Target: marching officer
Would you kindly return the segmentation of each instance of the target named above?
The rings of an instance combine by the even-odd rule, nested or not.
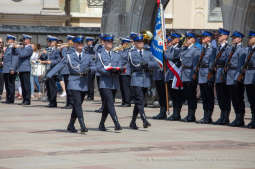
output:
[[[15,82],[16,76],[15,63],[16,51],[15,53],[14,43],[16,39],[16,37],[12,35],[7,35],[6,39],[7,43],[7,47],[4,53],[3,60],[3,69],[4,79],[6,91],[6,101],[5,103],[9,104],[13,104],[15,99]]]
[[[80,125],[82,134],[86,132],[88,132],[88,130],[85,125],[84,120],[83,112],[82,108],[82,104],[84,100],[86,94],[88,90],[88,72],[91,71],[95,71],[96,67],[95,68],[95,63],[89,55],[84,52],[83,45],[84,37],[82,36],[76,36],[73,40],[74,44],[74,48],[73,50],[69,50],[61,61],[62,62],[58,63],[47,75],[47,79],[52,77],[66,65],[67,65],[70,73],[69,76],[68,80],[69,80],[67,88],[69,89],[72,100],[72,112],[69,124],[68,125],[67,130],[71,132],[77,132],[74,125],[77,118]]]
[[[220,28],[218,31],[218,36],[217,40],[218,46],[216,53],[216,57],[217,55],[221,55],[217,61],[216,62],[215,78],[216,88],[216,93],[217,99],[221,113],[220,118],[213,124],[220,125],[224,125],[229,124],[229,116],[231,109],[231,105],[230,94],[228,89],[226,85],[226,80],[221,78],[224,68],[224,66],[228,57],[228,55],[230,47],[227,42],[230,32],[227,30]]]
[[[89,88],[88,93],[87,100],[94,100],[94,95],[95,79],[95,72],[89,72],[88,76],[89,80]],[[96,40],[92,37],[86,37],[86,41],[85,52],[90,55],[95,62],[96,58],[95,60],[94,42]]]
[[[201,54],[199,55],[203,55],[201,59],[201,61],[199,65],[198,79],[198,83],[200,87],[200,91],[203,105],[204,115],[204,117],[197,123],[207,124],[212,123],[212,115],[214,107],[214,84],[213,79],[208,79],[208,74],[210,69],[212,69],[213,61],[214,63],[216,53],[216,49],[212,47],[210,42],[211,42],[213,34],[211,32],[205,31],[202,34],[202,47]]]
[[[182,101],[180,96],[181,92],[181,90],[172,88],[172,83],[174,76],[174,74],[168,68],[165,79],[168,84],[169,96],[171,97],[173,104],[173,113],[168,119],[168,120],[173,121],[177,121],[181,120],[181,118],[180,114],[181,108],[178,106],[181,101]],[[174,63],[177,67],[181,67],[180,54],[181,49],[179,48],[179,44],[181,36],[180,34],[176,33],[172,33],[170,39],[171,37],[171,45],[167,50],[165,53],[165,57],[168,61]]]
[[[252,116],[251,122],[246,126],[249,128],[255,129],[255,94],[254,96],[255,90],[255,32],[251,31],[249,32],[249,36],[248,45],[249,45],[248,50],[248,54],[246,58],[246,62],[248,62],[248,63],[245,73],[244,82],[244,86],[245,84],[246,91],[250,105],[251,112]],[[251,55],[249,62],[248,60],[249,54],[250,55]]]
[[[246,50],[242,46],[242,40],[244,36],[242,33],[236,31],[232,33],[232,43],[230,55],[233,51],[232,55],[233,54],[231,58],[229,56],[225,67],[227,67],[226,78],[226,84],[229,89],[231,98],[232,105],[233,105],[236,117],[234,121],[230,124],[230,126],[237,127],[244,126],[245,105],[244,100],[244,87],[243,83],[237,81],[237,76],[238,76],[245,61],[246,54]]]
[[[30,58],[33,54],[33,50],[31,45],[31,41],[32,37],[28,35],[23,34],[23,44],[22,46],[20,45],[17,46],[15,45],[18,58],[17,65],[17,72],[19,72],[19,76],[21,84],[23,101],[22,104],[26,105],[30,105],[31,103],[31,92],[30,73],[31,69]]]
[[[61,58],[59,49],[57,49],[57,44],[58,38],[51,36],[50,36],[48,40],[50,41],[50,46],[47,53],[46,49],[43,53],[45,59],[46,58],[48,59],[46,60],[42,60],[41,63],[49,65],[50,68],[48,69],[52,69],[56,64],[60,62]],[[57,74],[46,80],[47,95],[48,97],[49,103],[48,107],[52,108],[57,107],[57,87],[56,89]]]
[[[129,107],[131,106],[130,83],[131,78],[130,76],[131,72],[130,71],[130,67],[128,59],[128,52],[130,48],[130,46],[131,40],[128,38],[121,38],[121,48],[119,52],[120,56],[121,54],[122,63],[122,67],[126,67],[126,71],[120,74],[119,78],[121,94],[122,98],[122,107]]]
[[[196,35],[195,34],[191,32],[187,32],[186,35],[186,45],[182,50],[180,54],[180,58],[182,63],[181,78],[181,79],[183,83],[183,89],[181,97],[183,98],[182,102],[178,103],[179,105],[178,106],[180,110],[183,104],[187,99],[188,102],[188,115],[181,121],[188,122],[195,122],[196,118],[195,117],[195,113],[197,106],[196,92],[197,86],[197,82],[192,79],[193,74],[199,59],[200,53],[200,49],[195,46],[196,39]]]
[[[69,77],[69,73],[70,74],[69,70],[68,65],[65,65],[63,69],[60,72],[60,73],[63,77],[66,89],[66,94],[67,92],[66,99],[66,104],[64,108],[66,109],[70,109],[72,108],[71,101],[71,96],[68,88],[67,88],[69,80],[68,81]],[[64,58],[67,54],[68,52],[69,54],[70,50],[74,50],[73,43],[74,36],[70,35],[67,35],[67,41],[68,45],[63,47],[61,52],[62,54],[62,58]]]
[[[101,52],[102,53],[97,53],[98,58],[97,61],[97,70],[100,75],[99,82],[99,87],[101,91],[103,104],[103,108],[101,120],[99,126],[99,130],[104,131],[106,131],[105,124],[104,124],[106,119],[109,113],[115,125],[115,130],[122,130],[122,128],[119,123],[114,104],[114,96],[117,89],[119,89],[119,74],[123,72],[124,71],[121,67],[121,56],[116,52],[112,51],[113,47],[113,42],[114,38],[113,35],[107,34],[105,34],[103,38],[104,43],[104,47]]]
[[[139,113],[143,123],[143,127],[146,128],[150,127],[151,125],[147,120],[144,110],[144,95],[145,97],[144,89],[148,89],[151,85],[151,81],[150,74],[153,69],[157,69],[159,66],[158,64],[153,57],[151,52],[149,50],[145,50],[144,47],[144,38],[142,34],[138,34],[134,39],[134,48],[130,50],[129,55],[130,64],[131,70],[131,85],[133,88],[135,106],[134,106],[132,119],[130,124],[130,128],[133,129],[138,129],[137,125],[136,124],[136,120]]]

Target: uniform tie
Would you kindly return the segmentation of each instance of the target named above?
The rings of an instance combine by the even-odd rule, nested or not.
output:
[[[79,54],[79,59],[81,62],[81,54]]]
[[[139,51],[141,58],[143,55],[142,54],[142,50],[140,50],[140,53]]]

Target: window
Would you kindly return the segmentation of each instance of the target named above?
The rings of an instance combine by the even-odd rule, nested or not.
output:
[[[222,16],[221,5],[220,0],[208,0],[209,2],[208,18],[208,21],[211,22],[219,22],[223,21]]]
[[[103,7],[104,0],[87,0],[88,4],[88,7],[91,8],[96,8]]]

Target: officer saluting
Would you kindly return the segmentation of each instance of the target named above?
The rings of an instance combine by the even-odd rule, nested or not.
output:
[[[202,50],[200,55],[203,55],[199,57],[201,57],[201,62],[199,63],[198,82],[199,86],[200,84],[200,91],[203,104],[204,116],[198,123],[207,124],[212,123],[212,115],[214,107],[214,84],[213,79],[208,79],[208,74],[210,69],[212,69],[213,61],[214,63],[216,53],[216,49],[212,47],[210,43],[212,39],[213,34],[210,32],[204,31],[202,34]]]
[[[180,54],[180,58],[182,63],[181,78],[181,79],[183,83],[183,88],[182,95],[180,96],[183,100],[180,102],[178,107],[181,109],[182,106],[186,99],[188,102],[188,115],[182,120],[185,122],[193,122],[196,120],[195,116],[195,112],[197,107],[196,90],[197,86],[197,82],[192,79],[194,72],[195,69],[199,59],[200,54],[200,50],[195,45],[196,38],[195,34],[191,32],[187,32],[186,35],[186,45],[182,50]]]
[[[101,120],[99,126],[99,130],[103,131],[107,131],[104,124],[107,117],[109,113],[115,125],[115,130],[122,130],[122,128],[119,123],[117,115],[115,110],[114,103],[114,94],[119,87],[119,80],[118,82],[119,74],[121,73],[125,70],[119,67],[121,67],[121,56],[116,52],[112,51],[113,47],[113,42],[114,38],[113,35],[107,34],[105,34],[103,38],[104,43],[104,47],[101,52],[102,53],[97,53],[98,57],[97,62],[97,70],[100,75],[99,82],[99,88],[100,88],[103,99],[101,100],[105,103],[103,103],[103,108]]]
[[[50,36],[48,40],[50,41],[50,46],[47,53],[47,51],[44,51],[43,56],[44,54],[44,58],[48,59],[46,60],[41,61],[42,64],[46,64],[50,66],[50,69],[52,69],[56,64],[60,62],[61,58],[59,49],[57,49],[57,44],[58,38],[51,36]],[[49,102],[49,103],[48,107],[54,108],[52,107],[57,107],[57,100],[56,102],[57,96],[57,89],[56,87],[57,75],[55,75],[52,77],[47,79],[46,82],[47,94]]]
[[[30,74],[31,68],[30,59],[31,55],[32,57],[33,51],[31,44],[31,41],[32,37],[28,35],[23,34],[23,46],[16,46],[15,44],[16,50],[16,52],[18,56],[17,68],[17,72],[19,72],[19,76],[21,84],[23,101],[22,104],[26,105],[30,105],[31,103],[31,93]]]
[[[218,56],[220,57],[216,60],[215,77],[216,89],[216,93],[217,99],[221,113],[220,118],[213,124],[220,125],[224,125],[229,123],[229,116],[231,109],[231,105],[230,94],[225,82],[226,82],[225,79],[222,79],[221,76],[224,69],[224,66],[228,57],[229,50],[230,48],[227,42],[230,32],[227,30],[220,28],[218,31],[218,36],[217,40],[218,46],[216,53],[216,57]]]
[[[7,47],[4,53],[3,60],[3,69],[4,79],[6,91],[6,102],[4,102],[8,104],[12,104],[14,103],[15,95],[15,81],[16,77],[15,62],[15,57],[16,53],[15,52],[14,43],[16,39],[16,37],[12,35],[7,35],[6,39],[7,43]]]
[[[232,33],[232,44],[231,51],[228,57],[228,59],[225,66],[226,76],[226,84],[229,89],[231,98],[232,105],[233,105],[236,117],[234,121],[230,124],[230,126],[237,127],[244,126],[245,105],[244,100],[244,87],[243,83],[237,81],[237,77],[240,73],[241,68],[245,61],[246,54],[246,50],[242,47],[242,40],[244,36],[242,33],[236,31]]]
[[[66,94],[67,92],[66,100],[66,104],[64,108],[68,109],[72,108],[71,102],[71,98],[69,90],[67,88],[69,80],[68,81],[69,77],[69,73],[70,74],[69,70],[68,65],[65,65],[63,69],[60,72],[61,75],[63,76],[65,85],[66,87]],[[70,35],[67,35],[67,43],[68,43],[66,47],[65,45],[62,49],[61,54],[62,52],[62,57],[64,58],[67,54],[68,52],[69,54],[70,50],[74,50],[73,43],[74,36]]]
[[[151,86],[150,72],[159,67],[158,63],[155,61],[150,51],[144,49],[144,38],[142,34],[138,34],[134,39],[134,48],[130,50],[129,54],[129,58],[131,69],[131,82],[132,90],[134,94],[134,99],[135,105],[134,107],[132,119],[130,124],[130,128],[133,129],[138,129],[137,125],[136,124],[136,120],[139,113],[143,123],[143,128],[147,128],[152,125],[147,121],[147,119],[144,110],[144,98],[145,94],[143,91]]]
[[[70,121],[67,130],[71,132],[77,132],[74,125],[77,117],[81,128],[81,133],[87,132],[88,130],[85,125],[84,120],[82,106],[83,101],[86,94],[88,90],[88,72],[90,71],[94,71],[96,70],[95,63],[92,59],[92,58],[87,55],[83,49],[83,45],[84,37],[82,36],[76,36],[73,41],[74,41],[74,50],[69,50],[65,56],[61,61],[61,62],[54,67],[47,75],[47,79],[52,77],[66,65],[67,65],[70,73],[69,77],[68,81],[69,80],[67,88],[69,89],[72,100],[72,105],[73,107]]]
[[[245,70],[244,83],[246,90],[246,91],[250,105],[251,112],[252,116],[251,122],[246,126],[249,128],[250,128],[254,129],[255,127],[255,88],[255,32],[251,31],[249,33],[249,38],[248,43],[249,47],[248,48],[248,52],[246,57],[247,67],[243,68]]]

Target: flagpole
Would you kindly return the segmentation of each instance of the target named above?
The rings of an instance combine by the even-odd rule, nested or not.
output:
[[[162,29],[163,35],[163,64],[164,78],[167,70],[166,63],[166,61],[164,55],[164,54],[166,50],[165,38],[166,36],[165,21],[164,15],[163,4],[162,6],[161,0],[157,0],[158,6],[160,10],[161,16]],[[166,103],[166,110],[168,115],[170,114],[169,107],[169,103],[168,88],[168,84],[169,83],[165,82],[165,87]]]

